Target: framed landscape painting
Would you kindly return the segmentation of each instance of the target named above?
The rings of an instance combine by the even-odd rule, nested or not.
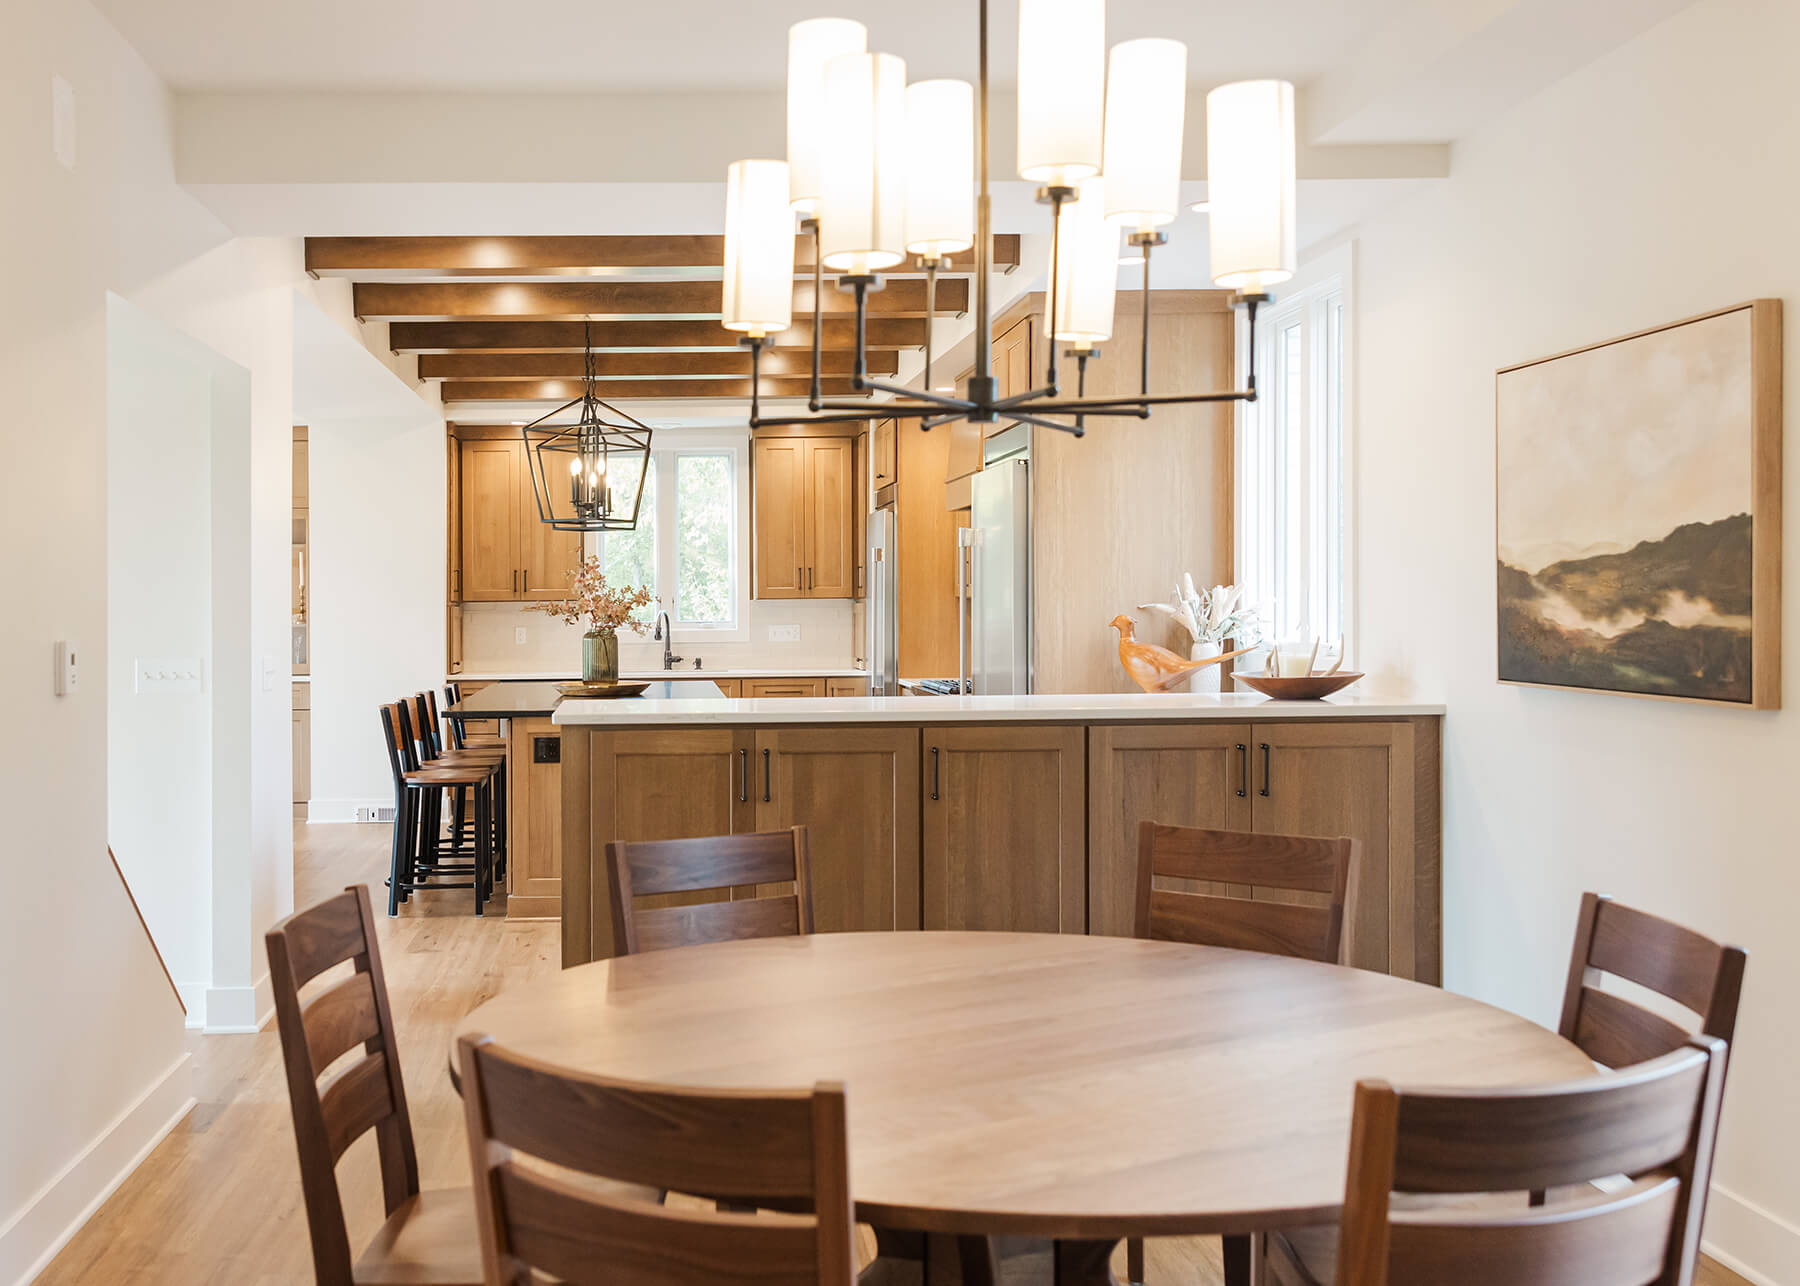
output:
[[[1766,709],[1779,707],[1781,411],[1781,313],[1779,300],[1759,300],[1501,370],[1496,377],[1497,435],[1498,669],[1499,681]]]

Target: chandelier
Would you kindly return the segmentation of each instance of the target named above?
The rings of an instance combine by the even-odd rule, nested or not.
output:
[[[589,532],[632,530],[636,528],[649,461],[652,429],[597,397],[595,390],[597,380],[589,323],[584,323],[584,382],[582,395],[522,427],[540,520],[559,530]],[[580,408],[575,423],[554,422],[575,406]]]
[[[1270,288],[1294,275],[1294,87],[1276,80],[1238,82],[1212,89],[1206,99],[1211,276],[1248,315],[1250,368],[1241,389],[1150,395],[1150,254],[1178,213],[1187,47],[1169,38],[1133,39],[1105,50],[1105,0],[1019,0],[1017,172],[1050,208],[1049,339],[1041,385],[1001,399],[993,369],[989,285],[993,257],[989,176],[989,41],[987,0],[979,0],[978,83],[933,79],[907,84],[904,60],[868,50],[865,26],[847,18],[818,18],[797,23],[788,32],[787,160],[739,160],[728,170],[723,325],[742,334],[751,356],[750,428],[897,417],[918,419],[924,428],[959,418],[985,424],[1004,419],[1081,434],[1087,415],[1147,418],[1156,404],[1255,402],[1255,323]],[[927,274],[924,387],[911,389],[868,378],[866,354],[867,297],[913,255]],[[763,416],[758,373],[762,348],[792,324],[796,214],[812,248],[812,350],[807,415]],[[975,250],[974,367],[962,396],[932,387],[932,329],[937,273],[971,245]],[[1144,257],[1138,393],[1087,398],[1086,364],[1112,336],[1121,229]],[[828,269],[854,297],[855,337],[851,389],[893,398],[879,402],[822,397],[822,297]],[[1064,396],[1058,364],[1059,342],[1079,368],[1076,396]]]

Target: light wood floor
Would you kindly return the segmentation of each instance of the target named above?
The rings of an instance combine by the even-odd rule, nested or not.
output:
[[[204,1283],[293,1286],[313,1280],[278,1040],[272,1028],[253,1036],[189,1036],[194,1057],[196,1108],[122,1185],[38,1279],[38,1285],[200,1286]],[[467,1184],[469,1175],[461,1109],[445,1071],[451,1031],[465,1014],[500,990],[555,971],[560,951],[554,922],[506,922],[503,897],[482,920],[471,916],[466,894],[448,892],[416,897],[397,919],[381,921],[381,940],[425,1187]],[[359,881],[379,891],[386,855],[386,826],[297,824],[295,834],[296,904],[303,906]],[[338,1169],[354,1247],[364,1245],[380,1222],[379,1184],[371,1135],[349,1150]],[[1206,1286],[1219,1281],[1217,1242],[1213,1239],[1158,1239],[1148,1244],[1150,1282]],[[1702,1286],[1749,1286],[1742,1279],[1707,1261],[1696,1280]]]

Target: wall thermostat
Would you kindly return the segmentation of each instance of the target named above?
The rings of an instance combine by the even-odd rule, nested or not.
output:
[[[59,640],[54,643],[54,657],[53,688],[55,696],[73,695],[77,691],[78,674],[76,649],[72,642]]]

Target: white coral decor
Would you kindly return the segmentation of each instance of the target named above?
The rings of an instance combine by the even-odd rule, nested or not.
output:
[[[1191,574],[1184,574],[1169,603],[1140,604],[1138,608],[1163,616],[1181,626],[1190,638],[1190,658],[1195,659],[1218,656],[1226,639],[1234,639],[1239,647],[1254,646],[1259,640],[1260,632],[1256,612],[1238,607],[1242,592],[1237,587],[1220,585],[1204,591],[1197,590]],[[1222,665],[1212,665],[1197,671],[1189,681],[1189,691],[1215,693],[1222,689]]]

